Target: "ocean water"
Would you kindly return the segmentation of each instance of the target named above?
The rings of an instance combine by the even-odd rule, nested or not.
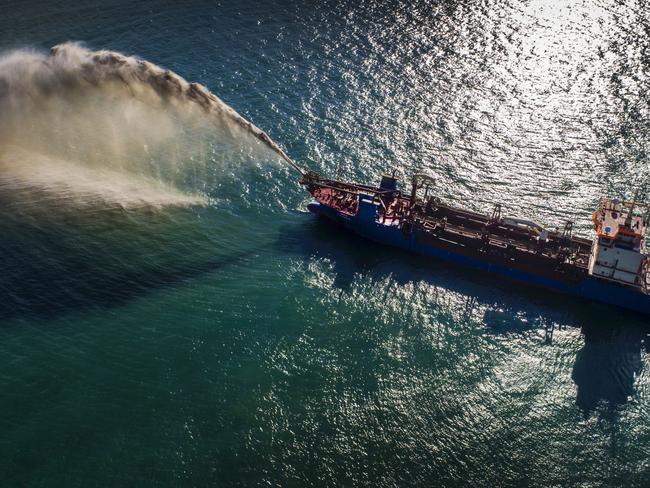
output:
[[[7,487],[174,486],[650,486],[650,396],[648,319],[616,309],[558,296],[372,245],[319,221],[304,210],[309,200],[290,169],[239,134],[213,133],[196,120],[162,143],[151,126],[161,113],[133,130],[133,113],[116,122],[100,114],[129,109],[117,96],[103,100],[103,111],[86,112],[97,102],[93,95],[44,120],[30,118],[20,134],[33,141],[50,128],[54,136],[36,155],[0,147],[0,257],[0,480]],[[67,40],[137,56],[202,84],[266,132],[300,164],[327,175],[371,183],[394,169],[405,187],[412,172],[427,172],[437,178],[439,195],[485,212],[498,200],[508,213],[559,226],[572,218],[580,235],[590,235],[590,215],[601,195],[630,196],[635,187],[647,190],[650,138],[650,9],[644,1],[564,1],[536,0],[405,2],[53,2],[2,2],[0,13],[0,56],[27,49],[42,53]],[[126,164],[137,155],[147,155],[144,181]],[[71,153],[78,159],[72,166],[60,158]]]

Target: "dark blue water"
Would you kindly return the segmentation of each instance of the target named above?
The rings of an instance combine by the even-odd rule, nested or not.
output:
[[[303,211],[308,200],[289,169],[270,158],[221,156],[218,143],[202,156],[184,146],[178,150],[185,190],[207,195],[208,205],[116,206],[101,199],[83,203],[58,190],[1,193],[0,280],[0,474],[6,486],[650,486],[650,391],[647,320],[615,309],[552,295],[385,249],[340,233]],[[650,11],[645,2],[508,0],[476,2],[320,2],[316,3],[20,2],[0,6],[0,47],[6,52],[26,47],[44,50],[68,40],[138,56],[203,84],[278,141],[296,161],[322,173],[374,183],[389,168],[404,179],[417,170],[436,176],[441,197],[456,197],[472,208],[487,211],[493,201],[503,201],[509,213],[560,226],[571,217],[582,235],[590,236],[590,214],[602,194],[621,196],[648,182]]]

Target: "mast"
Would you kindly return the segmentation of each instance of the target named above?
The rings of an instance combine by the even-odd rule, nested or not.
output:
[[[637,189],[633,198],[631,206],[630,206],[628,214],[625,221],[625,226],[630,227],[631,227],[632,223],[633,212],[635,207],[638,196],[638,189]]]

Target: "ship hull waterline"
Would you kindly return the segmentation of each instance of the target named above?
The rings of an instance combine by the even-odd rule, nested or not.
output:
[[[519,282],[552,290],[559,293],[619,307],[650,316],[650,296],[600,279],[587,276],[575,282],[567,282],[489,262],[446,249],[418,242],[417,233],[413,232],[406,236],[400,227],[386,225],[360,217],[346,214],[319,202],[311,202],[308,206],[308,210],[315,215],[329,220],[362,237],[375,242],[416,254],[437,259],[467,268],[479,270]]]

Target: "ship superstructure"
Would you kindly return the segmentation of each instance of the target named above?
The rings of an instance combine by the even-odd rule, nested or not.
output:
[[[300,181],[315,199],[308,207],[310,211],[327,218],[364,237],[385,244],[566,293],[621,306],[650,314],[650,301],[648,279],[648,260],[645,247],[645,236],[649,221],[648,204],[603,199],[592,217],[597,230],[594,241],[573,235],[573,223],[568,221],[557,231],[530,220],[503,216],[501,205],[496,204],[489,215],[463,209],[444,201],[434,194],[435,181],[427,175],[414,174],[410,192],[404,195],[399,189],[394,175],[383,176],[378,187],[331,180],[310,172],[302,175]],[[645,209],[645,215],[635,213],[636,209]]]
[[[626,202],[603,198],[600,202],[599,208],[593,213],[592,217],[596,230],[596,234],[590,254],[589,273],[602,279],[637,288],[646,293],[648,289],[648,262],[646,253],[645,238],[648,225],[648,214],[647,205],[645,215],[637,215],[633,212],[637,206],[636,198],[634,202]]]

